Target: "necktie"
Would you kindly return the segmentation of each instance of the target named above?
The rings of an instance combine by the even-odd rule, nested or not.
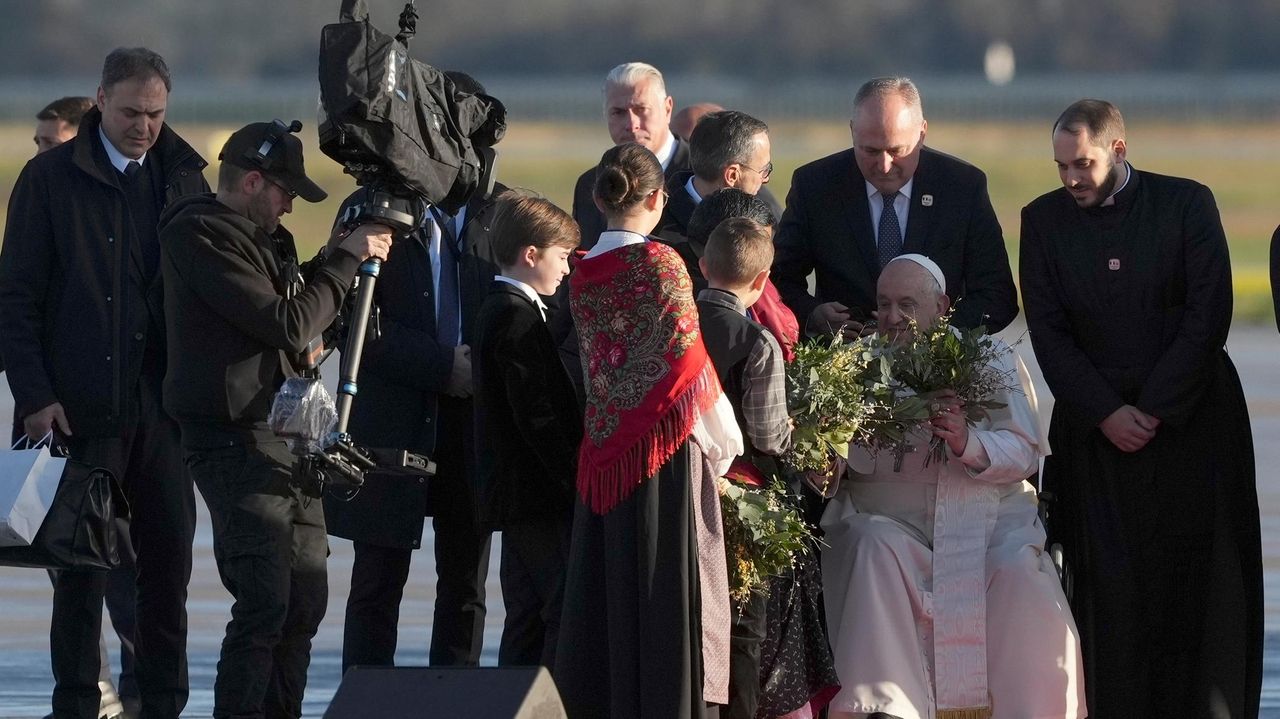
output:
[[[456,242],[452,229],[452,219],[438,212],[432,211],[441,233],[439,284],[437,288],[438,302],[436,339],[440,343],[451,346],[460,345],[461,323],[459,303],[458,263]]]
[[[883,268],[891,260],[901,254],[903,242],[899,220],[894,205],[894,201],[899,193],[883,195],[883,208],[879,224],[878,241],[878,252],[880,267]]]
[[[123,171],[124,176],[128,179],[131,179],[140,171],[141,167],[140,163],[135,160],[130,160]]]

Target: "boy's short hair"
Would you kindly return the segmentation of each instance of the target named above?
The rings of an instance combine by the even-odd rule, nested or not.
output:
[[[711,233],[721,222],[731,217],[743,217],[754,220],[763,225],[773,226],[777,224],[775,217],[767,204],[757,196],[749,194],[738,188],[722,188],[705,197],[696,207],[687,225],[686,236],[696,253],[700,255],[707,243]]]
[[[761,271],[766,270],[771,266],[774,254],[771,227],[746,218],[732,217],[723,221],[711,232],[703,257],[707,279],[714,284],[721,284],[733,287],[740,287],[752,281]]]
[[[539,248],[556,247],[573,249],[580,245],[581,237],[579,226],[570,215],[550,201],[544,198],[515,191],[507,191],[498,197],[494,225],[490,239],[495,258],[501,267],[517,266],[523,248],[534,246]]]

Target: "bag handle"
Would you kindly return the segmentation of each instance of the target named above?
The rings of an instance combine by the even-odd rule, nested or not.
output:
[[[19,438],[11,447],[11,450],[18,450],[20,444],[26,443],[24,449],[31,449],[38,448],[46,443],[52,443],[53,435],[52,427],[41,439],[34,442],[24,433]]]
[[[340,8],[339,19],[340,22],[355,22],[366,21],[369,16],[368,9],[365,0],[343,0]]]

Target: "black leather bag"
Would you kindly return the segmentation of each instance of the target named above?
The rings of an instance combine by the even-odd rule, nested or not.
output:
[[[117,545],[121,539],[117,522],[118,518],[128,519],[128,503],[114,475],[106,470],[69,459],[65,464],[58,488],[44,520],[29,546],[0,547],[0,566],[28,567],[54,569],[96,569],[105,570],[117,567],[121,561]]]
[[[453,216],[476,191],[491,183],[492,150],[483,151],[500,140],[505,131],[505,108],[491,96],[463,93],[439,70],[409,57],[407,44],[371,25],[364,0],[343,0],[338,23],[326,25],[321,34],[319,72],[321,99],[320,150],[345,166],[362,182],[376,181],[409,189]]]

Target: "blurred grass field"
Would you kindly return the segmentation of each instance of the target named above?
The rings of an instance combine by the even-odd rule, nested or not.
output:
[[[1268,324],[1273,318],[1268,267],[1269,240],[1280,219],[1280,210],[1274,201],[1280,169],[1280,135],[1272,124],[1163,124],[1135,123],[1129,129],[1129,158],[1138,168],[1197,179],[1214,190],[1230,245],[1235,285],[1235,320]],[[967,160],[985,170],[1016,274],[1020,208],[1033,198],[1058,186],[1046,124],[963,124],[936,122],[931,125],[927,144]],[[610,145],[602,123],[595,125],[516,123],[499,146],[499,179],[507,185],[537,191],[568,210],[574,181]],[[306,257],[323,242],[339,203],[355,186],[338,165],[319,153],[312,127],[304,132],[309,173],[331,196],[321,204],[295,202],[293,214],[284,221],[298,239],[300,252]],[[776,123],[771,126],[775,170],[769,187],[781,199],[785,198],[793,170],[801,164],[849,146],[848,128],[840,123],[818,123]],[[30,125],[0,125],[0,197],[7,206],[12,184],[33,150]],[[213,185],[217,151],[234,127],[190,126],[178,122],[174,127],[211,162],[207,177]]]

